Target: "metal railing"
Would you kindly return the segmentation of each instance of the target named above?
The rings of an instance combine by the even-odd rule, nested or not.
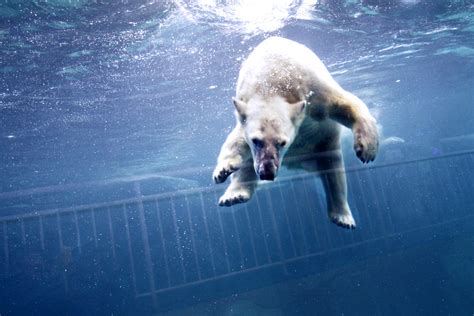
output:
[[[448,155],[385,165],[347,170],[350,204],[358,225],[355,231],[344,230],[333,225],[327,220],[324,197],[316,176],[308,173],[287,177],[275,183],[263,186],[249,203],[228,208],[219,208],[216,202],[222,187],[195,188],[156,194],[142,194],[142,182],[148,178],[133,178],[133,196],[119,200],[43,210],[0,217],[2,253],[0,263],[3,268],[0,280],[14,278],[28,267],[33,267],[36,274],[61,275],[65,293],[71,288],[71,267],[90,261],[101,262],[93,269],[106,269],[111,266],[120,268],[130,276],[130,287],[137,298],[149,297],[155,307],[160,293],[272,267],[281,267],[283,273],[288,273],[287,266],[297,261],[394,237],[408,232],[426,230],[458,221],[473,220],[474,195],[465,195],[472,187],[474,152],[468,151]],[[80,185],[67,186],[0,194],[0,201],[30,195],[61,191],[68,189],[80,190]],[[87,186],[106,186],[116,182],[87,183]]]

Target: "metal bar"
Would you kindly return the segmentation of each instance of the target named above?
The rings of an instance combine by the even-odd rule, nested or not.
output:
[[[92,208],[91,211],[92,226],[93,230],[93,234],[95,247],[99,246],[98,245],[97,232],[96,228],[96,224],[94,208]]]
[[[317,232],[316,222],[315,221],[314,214],[315,213],[310,210],[309,212],[313,229],[314,235],[320,249],[322,246],[322,245],[319,239]],[[301,178],[302,184],[303,182],[303,187],[305,194],[307,200],[309,200],[309,194],[306,183],[304,178]]]
[[[245,268],[244,267],[244,258],[242,246],[241,242],[240,233],[239,233],[234,212],[232,210],[231,214],[232,216],[232,220],[235,232],[236,232],[237,241],[239,249],[239,252],[241,264],[241,269]]]
[[[423,179],[422,183],[418,183],[414,182],[417,189],[421,188],[421,190],[415,193],[422,193],[429,192],[427,186],[426,179],[425,175],[420,173],[419,166],[410,171],[410,176],[414,179],[420,180]],[[415,194],[414,197],[414,205],[422,205],[420,212],[425,212],[425,207],[433,212],[434,208],[430,204],[430,199],[426,199],[426,194],[424,197],[420,194]],[[433,215],[431,214],[427,215],[423,215],[421,219],[420,216],[415,216],[418,223],[413,222],[413,224],[420,225],[419,223],[425,221],[427,218],[430,223],[432,223]],[[445,189],[443,186],[443,190]]]
[[[218,219],[219,227],[222,238],[224,248],[224,252],[227,270],[229,272],[231,271],[230,267],[230,263],[228,254],[228,250],[225,236],[223,226],[220,210],[216,208],[216,211]],[[217,198],[215,195],[213,196],[216,198]]]
[[[458,178],[455,173],[460,168],[456,168],[453,166],[449,166],[447,161],[445,159],[444,167],[445,165],[444,170],[449,172],[450,173],[448,177],[450,184],[448,187],[451,188],[451,194],[453,194],[455,199],[450,199],[455,201],[450,203],[454,206],[452,211],[453,213],[460,207],[456,207],[461,200],[462,202],[462,198],[461,199],[460,195],[462,196],[462,192],[467,192],[471,191],[471,189],[465,190],[463,190],[463,186],[461,184],[458,180]],[[445,185],[442,192],[445,194],[447,199],[449,198],[449,192],[450,191],[446,190],[446,185]],[[459,161],[454,161],[454,163],[457,163],[461,168],[461,162]]]
[[[474,163],[473,159],[474,155],[467,155],[463,161],[463,170],[467,170],[468,171],[472,174],[472,167]],[[458,178],[460,185],[462,184],[462,187],[467,188],[471,188],[472,186],[472,180],[470,176],[466,177]],[[474,201],[473,197],[471,194],[468,199],[469,202],[469,200]]]
[[[87,211],[91,209],[119,206],[125,204],[132,204],[138,202],[137,197],[131,198],[118,200],[110,202],[94,203],[85,205],[81,205],[72,207],[51,209],[41,211],[42,216],[54,215],[58,212],[64,213],[78,211],[76,212],[80,212]],[[177,196],[187,194],[187,195],[203,193],[208,192],[213,192],[218,189],[210,187],[202,187],[200,188],[196,188],[177,191],[173,191],[164,193],[160,193],[151,195],[143,196],[141,200],[144,202],[149,201],[156,199],[163,199]],[[7,221],[15,221],[21,218],[33,218],[38,216],[38,212],[36,211],[34,212],[26,213],[18,215],[14,215],[6,216],[0,218],[0,222]]]
[[[278,252],[279,252],[280,260],[285,261],[286,261],[286,259],[284,255],[282,246],[281,237],[277,224],[277,223],[273,210],[273,204],[271,199],[269,190],[266,190],[266,198],[270,208],[270,216],[272,223],[273,228],[277,242]],[[288,273],[286,264],[285,266],[284,264],[285,273]]]
[[[151,297],[153,306],[155,309],[157,306],[157,299],[155,293],[156,290],[153,269],[153,264],[151,258],[150,248],[148,236],[148,230],[146,224],[146,218],[145,220],[143,201],[141,200],[142,196],[141,190],[139,182],[135,182],[134,187],[135,193],[138,199],[138,208],[139,212],[138,212],[141,229],[141,233],[142,239],[144,246],[144,252],[146,265],[146,269],[148,276],[149,286],[152,293]]]
[[[404,187],[404,186],[400,181],[401,178],[396,174],[399,169],[398,169],[391,175],[391,179],[393,179],[393,181],[391,185],[391,189],[395,192],[397,193],[397,195],[394,202],[398,205],[396,206],[400,206],[400,201],[398,197],[399,197],[402,192],[402,187]],[[396,221],[395,223],[394,230],[401,229],[399,228],[400,226]]]
[[[353,190],[352,186],[350,186],[347,179],[346,178],[347,195],[347,199],[349,196],[353,196]],[[351,239],[352,244],[353,243],[355,242],[354,235],[354,229],[350,229],[348,230],[346,229],[345,233],[350,235]],[[352,214],[353,216],[355,215],[353,214]],[[351,211],[352,213],[352,210]],[[357,222],[356,223],[357,225]]]
[[[58,212],[56,215],[56,221],[58,233],[59,241],[60,251],[62,251],[64,247],[62,235],[62,231],[60,223],[60,216]]]
[[[259,216],[260,228],[262,234],[268,261],[270,263],[272,262],[268,245],[266,235],[263,224],[263,218],[260,203],[258,197],[258,195],[256,195],[255,198],[257,206],[257,212]]]
[[[234,271],[224,275],[220,275],[202,280],[195,281],[163,289],[157,290],[155,294],[161,293],[190,286],[214,281],[237,275],[271,267],[279,266],[288,263],[294,262],[311,258],[339,251],[352,248],[390,238],[398,237],[401,234],[405,234],[429,229],[447,224],[458,222],[462,222],[474,218],[474,215],[468,215],[461,218],[449,220],[445,222],[426,226],[420,228],[412,229],[384,236],[377,237],[361,241],[327,250],[312,253],[288,259],[286,262],[275,262],[249,268],[244,270]],[[152,294],[148,292],[146,293],[141,293],[136,296],[138,298],[148,296]]]
[[[79,184],[68,184],[48,186],[40,188],[28,189],[6,192],[0,193],[0,199],[17,197],[22,196],[53,192],[61,192],[81,188],[103,186],[121,183],[127,183],[151,179],[172,179],[178,175],[181,177],[185,174],[192,174],[198,171],[209,170],[210,172],[213,168],[211,165],[199,168],[189,168],[177,171],[169,172],[163,172],[159,174],[151,174],[139,176],[116,178],[116,179],[97,181],[91,181]],[[474,150],[469,150],[458,151],[438,156],[432,156],[397,162],[380,165],[370,166],[370,169],[390,167],[430,160],[434,160],[458,156],[468,155],[474,153]],[[309,159],[315,156],[313,155],[303,155],[301,156],[297,156],[295,160]],[[346,172],[352,172],[362,169],[360,166],[346,169]],[[192,189],[186,191],[189,193],[197,189]],[[119,204],[127,203],[125,201]],[[210,189],[207,191],[211,191],[214,189]],[[203,190],[201,188],[197,190]]]
[[[115,245],[115,241],[113,229],[111,215],[110,208],[107,208],[108,224],[109,233],[111,240],[111,246],[114,263],[116,263],[116,256]]]
[[[22,238],[22,244],[25,245],[26,245],[26,239],[25,226],[24,219],[20,219],[20,223]]]
[[[377,203],[377,208],[382,215],[381,221],[384,228],[384,233],[392,232],[393,227],[392,222],[392,218],[388,209],[386,208],[387,204],[387,200],[385,197],[385,191],[380,188],[382,188],[382,184],[379,176],[377,170],[371,170],[370,176],[372,189],[374,193]],[[376,190],[377,187],[380,190]]]
[[[42,217],[43,216],[39,215],[39,229],[40,239],[41,249],[44,250],[45,250],[44,230],[43,224]]]
[[[365,197],[364,190],[362,189],[360,175],[359,177],[359,173],[354,173],[355,182],[357,185],[359,190],[358,190],[360,194],[359,196],[362,201],[364,206],[363,210],[359,209],[359,213],[360,213],[364,212],[367,223],[369,230],[369,235],[373,238],[375,237],[375,233],[372,226],[371,219],[367,211],[367,205],[368,205],[367,201]]]
[[[287,226],[289,232],[291,248],[293,253],[293,257],[297,255],[296,250],[296,248],[294,240],[293,231],[292,231],[289,219],[288,211],[286,205],[286,203],[284,203],[285,199],[281,188],[281,183],[278,183],[277,185],[280,195],[281,198],[283,202],[282,204],[283,206],[283,211],[285,218]]]
[[[296,198],[296,192],[294,188],[294,186],[292,182],[290,182],[290,186],[293,194],[292,193],[295,204],[295,208],[297,215],[298,221],[300,226],[300,230],[303,237],[303,249],[304,249],[303,253],[307,253],[308,251],[308,245],[306,237],[305,230],[303,224],[303,220],[302,220],[300,211],[301,209],[299,206],[299,204]]]
[[[247,205],[244,205],[246,218],[247,222],[247,226],[249,230],[249,234],[252,248],[253,255],[255,260],[255,265],[258,266],[257,252],[256,251],[255,242],[253,234],[251,227],[251,223],[249,215],[249,211]]]
[[[194,258],[197,270],[198,275],[198,279],[201,279],[201,268],[199,264],[198,257],[198,255],[195,240],[195,234],[191,217],[191,212],[188,198],[189,197],[185,196],[186,209],[187,213],[188,224],[190,228],[192,246],[193,248]]]
[[[392,217],[391,212],[391,208],[388,207],[388,200],[386,196],[385,190],[381,189],[380,188],[381,198],[385,207],[386,212],[388,220],[389,229],[390,233],[394,231],[394,226]],[[374,177],[373,175],[373,179],[377,182],[378,182],[379,187],[382,188],[384,187],[380,178],[380,176],[378,172],[377,171],[373,171]]]
[[[77,212],[74,212],[74,219],[76,235],[76,242],[79,253],[82,253],[81,244],[81,238],[80,234],[79,223],[77,215]]]
[[[176,236],[177,244],[177,248],[180,260],[180,265],[184,282],[188,281],[187,280],[186,273],[184,265],[184,261],[182,249],[181,240],[178,227],[177,224],[176,210],[173,198],[170,199],[170,200],[172,212],[173,225]]]
[[[137,176],[121,177],[109,180],[89,181],[78,184],[73,183],[71,184],[53,185],[40,188],[26,189],[0,193],[0,199],[8,198],[12,198],[29,195],[50,193],[51,192],[63,192],[69,190],[76,190],[82,188],[104,186],[122,183],[128,183],[154,179],[176,179],[177,175],[180,179],[185,174],[192,174],[195,172],[206,170],[212,171],[213,167],[209,166],[203,166],[205,167],[180,169],[179,171],[173,170],[173,172],[162,172],[158,174],[149,174]]]
[[[348,179],[346,179],[347,195],[347,200],[350,196],[354,196],[354,188],[350,184]],[[345,232],[348,233],[349,233],[351,237],[351,242],[353,243],[356,241],[354,236],[355,234],[355,229],[348,229],[350,230]],[[357,225],[357,221],[354,222],[356,222],[356,226]],[[354,216],[354,212],[352,215]],[[355,221],[355,217],[354,219]],[[351,211],[352,213],[352,210]]]
[[[164,238],[163,229],[161,219],[161,214],[158,202],[159,201],[155,200],[156,212],[158,224],[158,231],[160,236],[160,240],[162,249],[165,268],[166,275],[167,279],[167,286],[170,286],[170,277],[171,279],[170,273],[168,260],[166,248]]]
[[[318,173],[322,176],[320,178],[323,185],[325,194],[326,202],[326,209],[329,210],[329,205],[334,204],[333,197],[330,193],[327,188],[329,188],[329,179],[324,175],[329,173],[326,169],[325,171],[321,171]],[[337,230],[332,230],[334,231],[333,236],[336,235],[340,241],[340,242],[344,243],[345,241],[344,237],[343,237],[341,229],[335,229]],[[341,168],[336,168],[338,169],[333,169],[339,171],[340,171]]]
[[[97,203],[66,208],[45,210],[41,211],[42,216],[53,215],[59,211],[62,213],[77,211],[86,211],[92,208],[99,208],[111,206],[119,206],[123,204],[131,204],[138,201],[136,198],[130,198],[111,202]],[[361,168],[361,167],[348,168],[345,170],[346,174],[359,171],[360,170],[367,170],[378,169],[415,163],[424,161],[435,160],[452,157],[453,156],[460,156],[470,154],[472,151],[466,151],[446,155],[419,159],[411,160],[383,165],[379,165]],[[219,189],[211,187],[203,187],[199,188],[196,188],[150,195],[142,197],[142,201],[147,201],[185,194],[197,194],[205,192],[212,192]],[[13,215],[1,217],[0,222],[7,221],[14,221],[20,218],[33,218],[38,216],[38,211],[17,215]],[[0,199],[31,194],[38,193],[34,190],[31,192],[27,192],[19,191],[0,193]],[[312,173],[305,175],[299,174],[295,176],[280,177],[280,181],[289,181],[295,178],[308,177],[313,177]],[[63,191],[59,186],[56,191]],[[321,173],[328,172],[332,172],[330,169]],[[43,193],[40,188],[37,192]]]
[[[128,217],[126,208],[125,203],[122,207],[124,220],[125,222],[125,226],[127,241],[127,246],[129,254],[130,263],[132,275],[132,279],[133,287],[135,295],[137,295],[137,288],[136,281],[135,266],[133,256],[131,241],[129,225]]]
[[[8,277],[9,275],[9,267],[10,263],[8,241],[8,235],[7,226],[6,222],[3,222],[3,233],[4,247],[5,265],[5,277]]]
[[[212,268],[214,276],[216,275],[216,271],[214,259],[214,253],[211,241],[207,217],[204,205],[204,201],[202,192],[200,193],[199,193],[203,218],[206,235],[207,236],[210,253],[210,256]]]
[[[327,223],[328,222],[327,207],[325,209],[324,205],[325,206],[321,200],[319,195],[316,195],[317,199],[317,202],[319,205],[320,210],[323,215],[326,219]],[[327,224],[324,225],[324,229],[326,236],[326,237],[328,244],[328,248],[333,248],[333,244],[332,241]],[[317,185],[316,180],[316,178],[314,178],[313,181],[315,185]]]
[[[384,219],[380,216],[380,212],[377,212],[380,208],[380,203],[377,192],[374,186],[373,181],[368,181],[367,185],[372,196],[371,197],[375,203],[374,204],[376,211],[378,214],[373,214],[375,215],[371,217],[374,218],[379,218],[379,221],[378,226],[380,226],[382,230],[382,235],[387,235],[387,231],[385,226]],[[367,170],[364,172],[368,175],[369,175],[369,171]]]
[[[443,188],[443,192],[444,192],[445,186],[444,179],[441,179],[439,176],[438,170],[433,170],[433,166],[434,165],[430,164],[429,165],[428,171],[432,180],[438,188]],[[453,214],[448,214],[447,212],[443,211],[439,212],[440,220],[444,220],[444,218],[452,218]],[[446,162],[443,163],[443,165],[442,169],[449,168],[449,166],[446,166]]]
[[[67,277],[66,273],[67,271],[65,259],[65,253],[66,249],[64,248],[64,244],[63,239],[62,230],[60,222],[60,217],[59,213],[56,213],[56,222],[57,226],[60,251],[63,267],[62,271],[61,271],[63,279],[65,289],[65,293],[67,294],[69,289]]]

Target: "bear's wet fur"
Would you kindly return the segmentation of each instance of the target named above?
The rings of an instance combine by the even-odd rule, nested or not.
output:
[[[230,176],[231,182],[224,194],[219,198],[219,205],[227,206],[248,201],[252,197],[259,180],[274,180],[282,164],[288,167],[320,172],[321,179],[325,190],[329,219],[338,225],[347,228],[355,228],[356,225],[347,202],[347,186],[340,144],[340,124],[352,129],[354,137],[354,149],[356,154],[364,164],[374,160],[378,150],[378,134],[375,120],[364,103],[358,98],[340,87],[317,56],[309,48],[290,40],[278,37],[271,37],[260,43],[243,63],[238,77],[236,96],[233,101],[235,107],[236,125],[223,144],[213,176],[215,183],[222,183]]]

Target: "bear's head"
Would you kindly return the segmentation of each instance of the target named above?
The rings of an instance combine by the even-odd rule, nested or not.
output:
[[[261,180],[274,180],[281,165],[282,160],[287,150],[294,140],[298,130],[304,118],[305,101],[301,101],[294,103],[290,103],[280,97],[273,97],[268,99],[256,98],[252,98],[247,103],[233,98],[237,119],[243,127],[245,132],[245,139],[251,150],[255,171]]]

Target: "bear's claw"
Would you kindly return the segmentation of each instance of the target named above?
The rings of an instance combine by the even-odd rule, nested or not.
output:
[[[331,213],[329,216],[330,220],[337,225],[341,227],[351,229],[355,229],[356,227],[355,221],[351,213],[347,214]]]
[[[228,166],[230,167],[217,167],[214,172],[213,175],[213,179],[216,184],[222,183],[234,172],[238,170],[238,168],[233,166]]]
[[[226,192],[219,200],[219,206],[231,206],[235,204],[247,202],[250,198],[250,194],[246,192],[232,192],[230,195]]]
[[[375,158],[378,150],[379,144],[377,128],[375,120],[371,119],[366,119],[360,121],[355,124],[353,128],[354,136],[354,149],[357,156],[363,163],[367,163],[373,161]]]

